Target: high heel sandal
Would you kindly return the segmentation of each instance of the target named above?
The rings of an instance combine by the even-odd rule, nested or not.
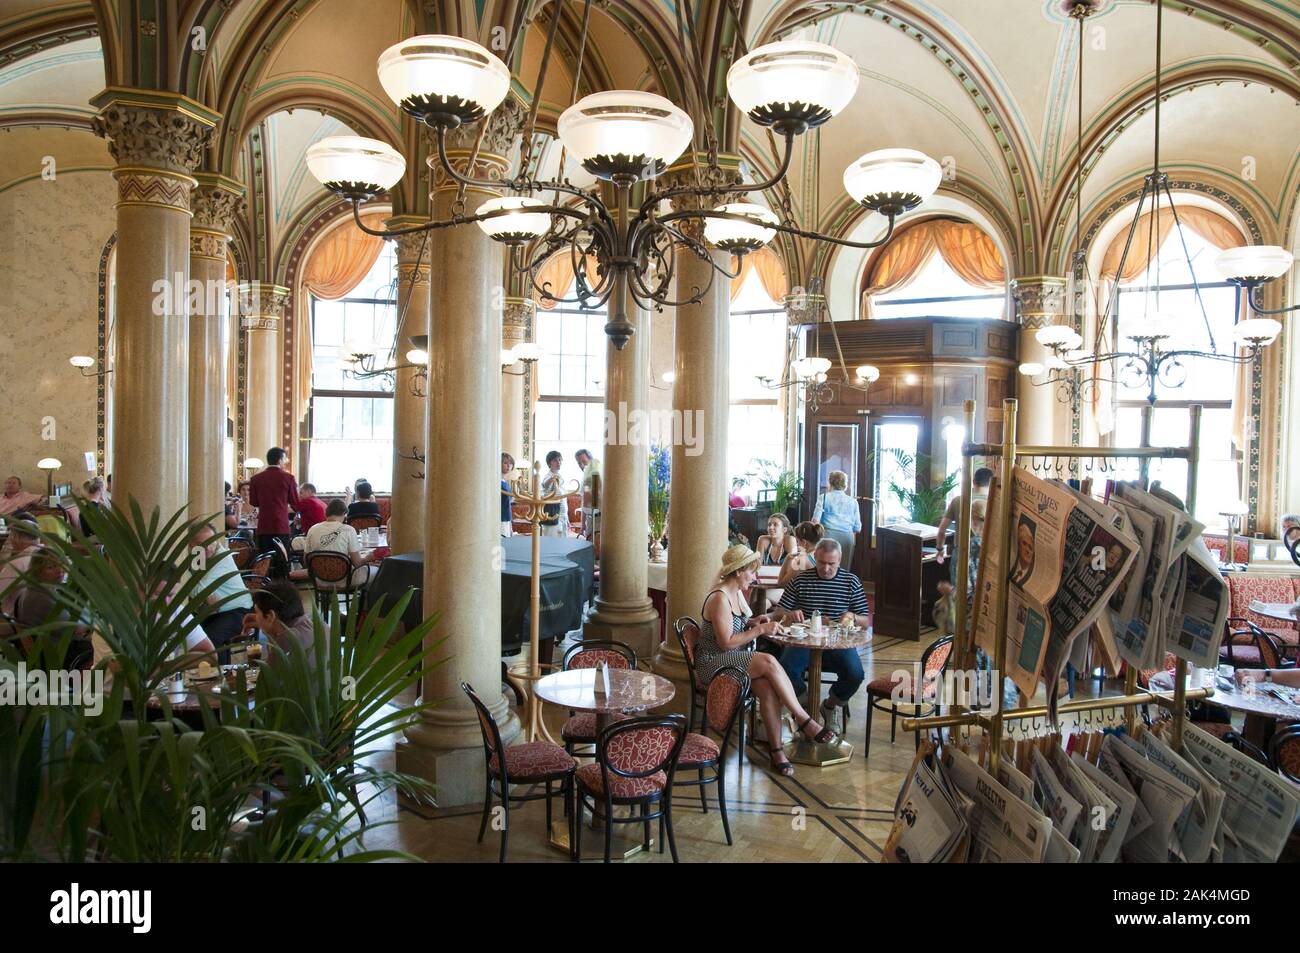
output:
[[[821,730],[815,735],[808,740],[818,744],[826,744],[835,738],[835,732],[830,727],[823,726]],[[797,730],[800,734],[804,734],[804,728],[814,720],[811,715],[799,725]]]
[[[788,759],[779,763],[775,761],[775,754],[779,752],[784,754],[782,746],[778,746],[769,745],[769,757],[771,768],[787,778],[793,777],[795,772],[794,766]]]

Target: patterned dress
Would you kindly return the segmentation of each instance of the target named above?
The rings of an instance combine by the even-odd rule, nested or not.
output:
[[[754,640],[744,646],[725,650],[720,646],[712,623],[702,610],[702,620],[701,631],[697,647],[696,675],[699,681],[705,685],[709,683],[717,672],[723,668],[730,666],[746,671],[754,650]],[[745,629],[747,617],[732,611],[732,635]]]

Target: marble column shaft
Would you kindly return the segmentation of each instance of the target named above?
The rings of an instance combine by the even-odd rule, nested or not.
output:
[[[101,110],[93,122],[96,133],[107,139],[117,166],[113,172],[118,185],[116,267],[116,350],[113,419],[114,497],[123,502],[133,497],[146,513],[157,507],[165,519],[188,504],[188,406],[190,234],[192,173],[197,167],[217,114],[182,97],[114,88],[92,101]]]
[[[1064,318],[1066,282],[1064,278],[1052,276],[1034,276],[1014,279],[1011,286],[1019,328],[1019,362],[1045,364],[1053,352],[1036,341],[1035,332],[1044,327],[1062,322]],[[1034,386],[1029,378],[1019,374],[1017,392],[1019,403],[1017,439],[1021,444],[1041,445],[1068,442],[1068,424],[1064,435],[1057,433],[1056,419],[1059,408],[1056,385]],[[1065,413],[1068,422],[1068,404]]]
[[[242,204],[242,186],[212,173],[200,173],[193,200],[194,216],[190,231],[191,303],[189,349],[188,473],[190,516],[195,519],[214,519],[218,527],[224,508],[223,452],[226,433],[227,365],[230,355],[229,320],[225,305],[227,245],[232,235],[233,221]]]
[[[247,359],[246,444],[238,463],[249,456],[264,460],[268,450],[282,444],[281,415],[281,386],[283,366],[280,327],[290,295],[290,289],[265,281],[251,281],[238,284],[241,331],[248,334]]]
[[[394,439],[389,543],[396,554],[423,550],[425,519],[425,480],[419,477],[426,467],[411,458],[415,453],[424,454],[426,443],[426,401],[427,375],[422,378],[417,368],[407,366],[406,353],[414,347],[409,338],[429,334],[430,297],[430,247],[434,240],[432,235],[411,234],[397,239],[398,304],[401,322],[396,335],[395,361],[400,367],[395,376],[394,393]],[[403,227],[418,223],[413,217],[402,217],[388,222],[391,227]]]

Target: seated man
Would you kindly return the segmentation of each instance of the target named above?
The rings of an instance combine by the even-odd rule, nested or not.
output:
[[[3,493],[0,497],[0,517],[7,516],[29,508],[39,502],[42,497],[23,490],[21,478],[14,476],[10,476],[5,480]]]
[[[335,552],[348,556],[354,567],[352,581],[354,586],[363,586],[369,581],[372,571],[372,563],[379,561],[374,552],[368,557],[363,557],[360,550],[360,542],[356,530],[342,521],[349,510],[341,500],[332,500],[326,508],[325,520],[313,526],[305,538],[305,563],[311,554],[318,552]],[[306,568],[291,572],[290,578],[297,580],[309,578]]]
[[[869,607],[860,579],[841,567],[841,545],[834,539],[824,538],[813,549],[814,567],[795,576],[786,586],[779,602],[772,614],[785,622],[803,622],[818,610],[826,622],[841,621],[849,625],[866,626]],[[836,674],[838,679],[830,691],[822,709],[828,726],[842,732],[840,709],[846,707],[864,680],[864,671],[857,650],[842,649],[823,651],[823,669]],[[781,663],[797,693],[802,693],[810,656],[809,649],[785,646],[781,655]]]
[[[349,520],[363,516],[379,518],[381,515],[378,503],[374,500],[372,486],[367,482],[361,482],[356,487],[356,499],[346,507],[346,515]]]
[[[8,545],[0,556],[0,611],[7,615],[13,616],[16,599],[21,588],[21,575],[28,570],[32,556],[36,551],[38,538],[36,524],[30,521],[14,520],[9,523],[10,532]]]
[[[56,627],[46,630],[56,638],[67,633],[67,625],[72,627],[72,640],[66,662],[69,668],[89,668],[93,654],[88,626],[74,616],[66,606],[61,606],[56,598],[56,591],[65,581],[64,567],[55,552],[38,547],[30,558],[29,581],[19,590],[14,607],[14,619],[21,631],[48,625]],[[24,653],[30,651],[31,645],[23,644]]]
[[[222,540],[207,524],[199,527],[191,541],[191,547],[203,549],[207,568],[197,585],[202,590],[223,580],[207,597],[208,604],[217,607],[216,611],[201,622],[202,630],[217,650],[224,650],[227,644],[242,632],[244,615],[252,609],[253,601],[229,549],[222,545]]]

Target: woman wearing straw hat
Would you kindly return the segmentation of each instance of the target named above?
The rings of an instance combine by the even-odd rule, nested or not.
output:
[[[759,700],[769,740],[771,766],[785,777],[793,776],[795,770],[782,749],[780,709],[789,711],[799,730],[815,742],[826,743],[834,734],[812,719],[799,703],[788,676],[773,655],[753,652],[756,637],[782,631],[780,624],[767,615],[752,618],[744,593],[755,580],[761,557],[745,544],[736,544],[729,547],[723,557],[717,588],[710,593],[703,606],[701,631],[697,649],[697,676],[706,685],[721,668],[732,666],[742,669],[749,675],[753,692]]]

